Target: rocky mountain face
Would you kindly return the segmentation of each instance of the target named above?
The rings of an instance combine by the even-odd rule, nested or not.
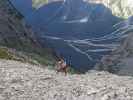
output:
[[[133,11],[132,13],[133,9],[133,1],[131,0],[109,0],[109,9],[110,7],[114,15],[124,18],[127,18],[133,15]]]
[[[50,50],[41,47],[38,42],[35,35],[32,31],[29,26],[27,26],[25,22],[23,20],[23,16],[19,13],[17,11],[10,3],[8,0],[4,0],[0,1],[0,46],[3,47],[11,48],[16,50],[17,51],[25,52],[21,55],[25,55],[23,54],[25,53],[29,54],[27,56],[36,60],[38,59],[40,63],[41,62],[47,62],[49,56],[51,59],[51,55]],[[3,48],[2,51],[3,53]],[[0,55],[2,54],[1,52]]]
[[[121,18],[128,18],[131,14],[132,16],[131,8],[132,10],[132,4],[130,0],[126,1],[122,0],[66,0],[65,3],[61,1],[59,2],[50,3],[46,5],[41,7],[38,9],[33,11],[30,15],[26,15],[26,19],[28,23],[32,26],[34,30],[39,31],[38,37],[42,42],[42,46],[44,40],[47,40],[47,43],[53,47],[57,52],[58,54],[63,56],[66,60],[66,61],[72,65],[76,66],[76,69],[80,69],[80,70],[84,69],[85,71],[89,69],[87,68],[91,68],[104,56],[102,55],[107,55],[111,52],[118,47],[120,49],[119,47],[123,47],[123,45],[119,46],[120,41],[124,39],[128,36],[127,32],[125,31],[133,29],[132,28],[132,22],[129,17],[129,20],[124,20]],[[24,0],[20,0],[19,3],[17,0],[13,0],[13,2],[14,6],[21,12],[29,10],[23,9],[23,7],[19,7],[20,3],[20,1],[23,2],[23,6],[27,4]],[[42,1],[36,0],[32,0],[33,4],[33,5],[36,4],[36,6],[42,4],[43,0]],[[107,68],[110,72],[114,72],[119,70],[116,68],[109,67],[109,69]],[[57,1],[55,0],[48,0],[43,2],[46,3],[53,1]],[[119,59],[116,53],[115,58],[115,59]],[[80,59],[83,61],[79,62],[76,61]],[[115,64],[117,60],[116,61],[114,60],[113,64]],[[106,70],[106,66],[102,68]],[[110,64],[109,63],[105,63],[104,65]],[[31,0],[28,0],[28,2],[31,2]],[[92,3],[87,3],[88,1]],[[115,15],[112,15],[112,11],[113,13]],[[28,8],[31,5],[29,4]],[[112,9],[107,9],[110,8]]]
[[[133,60],[133,32],[130,32],[127,38],[124,40],[123,41],[119,47],[111,54],[102,58],[101,63],[97,64],[95,67],[95,69],[99,70],[103,70],[113,73],[120,75],[122,75],[133,76],[133,66],[132,68],[133,62],[132,64]]]
[[[22,17],[24,16],[21,15],[16,11],[12,8],[8,6],[11,6],[7,0],[4,1],[1,1],[0,6],[0,27],[1,25],[0,30],[0,44],[3,45],[8,45],[10,47],[16,47],[20,48],[23,47],[24,43],[23,44],[24,40],[26,43],[30,43],[34,42],[37,43],[33,33],[29,28],[28,30],[25,26],[25,24],[22,20]]]
[[[100,70],[105,70],[110,72],[113,73],[121,75],[129,75],[133,76],[133,71],[132,73],[133,69],[132,65],[133,63],[132,64],[133,59],[133,17],[130,17],[129,19],[123,22],[120,22],[124,24],[124,22],[126,26],[120,28],[125,29],[121,32],[126,33],[126,35],[127,37],[121,41],[120,46],[114,50],[111,54],[103,57],[101,61],[101,63],[97,64],[96,68],[98,68]]]
[[[133,9],[133,4],[132,0],[84,0],[82,1],[93,3],[99,3],[100,4],[101,3],[105,5],[107,7],[111,9],[113,14],[119,17],[124,18],[128,18],[128,17],[133,15],[133,11],[132,13]],[[32,0],[33,2],[33,6],[38,8],[42,6],[42,5],[52,1],[61,1],[59,0]]]
[[[70,64],[81,71],[86,71],[94,66],[104,54],[106,54],[114,49],[116,45],[120,39],[122,35],[118,33],[117,28],[113,26],[123,20],[113,15],[112,14],[110,9],[109,9],[105,6],[101,4],[93,4],[85,2],[82,1],[84,0],[66,0],[65,2],[59,1],[61,2],[56,2],[50,3],[44,6],[43,6],[35,11],[30,15],[26,17],[27,22],[31,24],[33,28],[33,29],[39,31],[40,34],[38,36],[42,42],[42,46],[43,44],[43,40],[47,40],[47,44],[48,43],[56,50],[58,54],[63,56],[69,64]],[[115,37],[114,33],[119,34]],[[80,58],[81,60],[82,61],[78,62],[77,62]]]
[[[131,0],[85,0],[83,1],[88,1],[94,3],[101,3],[105,5],[107,7],[111,9],[113,14],[119,17],[123,18],[127,18],[133,15],[133,11],[132,13],[133,9],[133,1]]]

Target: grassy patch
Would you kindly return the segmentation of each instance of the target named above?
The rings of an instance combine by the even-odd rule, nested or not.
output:
[[[0,59],[13,59],[13,55],[8,52],[8,49],[4,48],[0,48]]]
[[[52,52],[51,50],[47,48],[43,48],[38,46],[36,46],[27,39],[21,40],[16,38],[10,39],[9,37],[8,41],[10,42],[6,43],[1,43],[0,41],[0,45],[2,46],[6,46],[5,47],[14,49],[17,51],[13,54],[21,61],[22,59],[23,63],[25,60],[25,62],[29,62],[34,63],[34,62],[44,65],[53,65],[53,64],[55,61],[54,56],[53,58]],[[5,58],[3,54],[2,57],[3,60]],[[22,52],[19,54],[17,54],[17,52]],[[28,57],[24,58],[25,57],[26,55]],[[30,61],[26,61],[28,60],[30,59]],[[25,55],[25,56],[23,57],[23,55]],[[16,59],[16,58],[14,59],[15,61]]]

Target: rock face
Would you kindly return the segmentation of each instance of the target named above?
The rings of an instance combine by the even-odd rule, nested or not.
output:
[[[88,1],[94,3],[102,3],[103,4],[112,10],[112,13],[117,16],[124,18],[128,18],[128,17],[133,15],[133,11],[132,13],[133,8],[133,4],[132,0],[85,0],[83,1]]]
[[[133,8],[133,4],[132,0],[82,0],[86,2],[97,3],[101,3],[105,5],[107,7],[111,9],[113,14],[120,17],[124,18],[128,18],[128,17],[133,15],[133,11],[132,13]],[[39,7],[46,3],[47,2],[52,1],[50,0],[33,0],[33,5],[38,8]],[[58,0],[51,0],[54,1],[60,1]]]
[[[41,68],[41,66],[35,66],[14,61],[12,61],[0,60],[0,100],[132,100],[133,98],[133,78],[131,77],[123,77],[107,73],[108,72],[102,72],[90,71],[90,72],[83,75],[68,75],[66,76],[60,73],[57,74],[55,71],[50,70]]]
[[[28,45],[35,46],[37,42],[35,36],[35,35],[31,30],[26,27],[26,25],[22,19],[23,16],[19,13],[12,7],[11,6],[9,2],[7,1],[9,0],[3,0],[5,1],[1,1],[0,6],[0,44],[3,45],[13,48],[13,47],[21,49],[25,49],[23,48],[26,42],[27,44]]]
[[[133,11],[132,13],[133,8],[133,4],[132,0],[109,0],[109,8],[111,8],[114,15],[115,13],[115,15],[123,18],[127,18],[133,15]]]
[[[132,68],[133,62],[132,64],[133,58],[133,33],[131,32],[128,36],[115,51],[110,55],[103,57],[103,58],[100,64],[98,64],[95,68],[99,70],[104,70],[120,75],[126,75],[133,76],[133,66]]]
[[[1,1],[0,2],[0,48],[3,47],[14,49],[13,52],[20,51],[21,51],[22,54],[20,55],[27,55],[27,56],[29,59],[32,58],[35,60],[39,60],[39,63],[42,62],[45,64],[48,60],[50,57],[50,62],[54,60],[51,59],[54,59],[52,55],[52,51],[51,50],[44,47],[44,48],[41,47],[36,37],[36,35],[26,23],[24,22],[23,17],[12,5],[9,1],[10,0],[3,0]],[[1,56],[1,52],[0,50],[0,54]]]

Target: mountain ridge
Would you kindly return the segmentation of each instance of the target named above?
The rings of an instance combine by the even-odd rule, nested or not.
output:
[[[82,0],[85,2],[94,3],[99,4],[103,4],[107,7],[110,8],[113,14],[119,17],[126,19],[131,16],[133,15],[132,11],[133,9],[133,5],[132,0]],[[34,7],[41,8],[39,7],[43,6],[46,2],[46,0],[32,0],[33,2]],[[62,0],[51,0],[55,2],[56,1],[64,1]],[[71,0],[66,0],[69,1]],[[48,3],[49,0],[47,2]]]

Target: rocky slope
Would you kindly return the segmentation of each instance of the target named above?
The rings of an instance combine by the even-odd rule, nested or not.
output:
[[[24,21],[23,22],[23,17],[20,13],[19,14],[15,8],[13,8],[13,7],[8,0],[1,0],[0,3],[0,47],[1,48],[5,47],[11,49],[8,51],[12,51],[13,54],[15,50],[16,51],[21,51],[22,54],[21,55],[22,57],[20,58],[24,58],[23,54],[24,55],[25,55],[29,58],[27,59],[33,58],[33,59],[38,61],[36,62],[47,64],[54,60],[52,56],[52,54],[51,50],[46,48],[42,48],[39,44],[39,43],[36,38],[36,34],[32,32],[32,31],[29,26],[28,27]],[[0,58],[2,54],[3,55],[0,49],[0,56]],[[17,54],[18,56],[18,53]]]
[[[65,76],[64,74],[60,73],[57,74],[55,71],[51,70],[45,68],[45,69],[40,66],[35,66],[14,61],[12,61],[0,60],[0,100],[133,100],[133,78],[131,77],[123,77],[107,73],[108,72],[102,72],[90,71],[90,72],[83,75],[69,75]]]

